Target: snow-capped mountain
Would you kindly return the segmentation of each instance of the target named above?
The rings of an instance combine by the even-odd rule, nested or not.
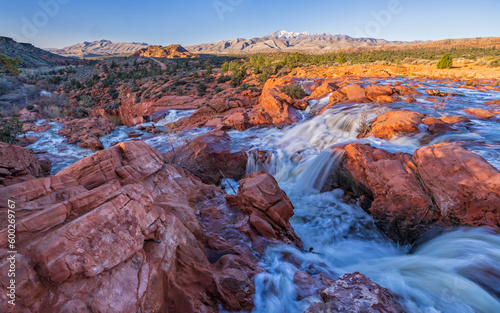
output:
[[[399,44],[404,42],[393,42],[381,39],[369,38],[355,38],[345,35],[334,35],[327,33],[321,33],[317,34],[306,32],[290,32],[285,30],[281,30],[259,38],[246,39],[241,38],[185,47],[189,52],[201,54],[205,53],[210,54],[225,53],[229,54],[242,53],[254,53],[283,51],[290,52],[328,52],[349,47],[368,46],[373,46],[391,44]]]

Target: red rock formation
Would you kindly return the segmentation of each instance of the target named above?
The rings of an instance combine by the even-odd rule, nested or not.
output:
[[[315,85],[313,90],[311,94],[305,99],[310,100],[315,99],[319,99],[335,91],[340,88],[336,85],[336,81],[329,79],[324,79],[326,80],[322,81],[320,85]]]
[[[73,119],[68,121],[64,121],[64,126],[59,132],[59,134],[68,138],[68,143],[75,143],[79,142],[79,147],[95,150],[102,150],[103,148],[102,142],[98,138],[108,134],[114,130],[116,125],[106,118],[85,118],[83,119]]]
[[[497,114],[493,113],[493,112],[478,108],[474,108],[470,109],[465,109],[464,112],[470,115],[480,118],[484,119],[488,119],[495,118]]]
[[[250,212],[274,227],[276,234],[288,242],[298,242],[288,222],[293,210],[290,201],[269,174],[259,173],[245,181],[237,198],[247,202],[232,201],[228,206],[225,192],[213,186],[206,185],[186,170],[165,163],[162,154],[140,141],[129,141],[99,152],[76,163],[52,177],[35,179],[0,189],[0,198],[16,200],[17,236],[17,264],[16,283],[19,290],[16,304],[20,311],[43,312],[53,311],[86,312],[100,311],[104,308],[111,312],[218,312],[220,307],[230,311],[250,311],[253,305],[254,276],[261,271],[255,251],[249,248],[249,234],[254,244],[258,241],[256,229],[251,231]],[[0,248],[6,248],[7,221],[3,218],[0,222]],[[6,249],[1,249],[0,271],[6,271],[9,265],[6,258]],[[0,295],[0,311],[7,311],[6,292]],[[0,203],[0,214],[6,214],[6,203]],[[260,239],[259,253],[265,248],[265,242]],[[5,282],[0,282],[1,287],[5,288]]]
[[[445,143],[423,147],[417,150],[414,156],[401,153],[392,154],[383,150],[356,143],[346,146],[345,158],[341,166],[340,186],[360,197],[361,204],[373,217],[378,227],[392,238],[404,242],[411,242],[418,238],[424,231],[437,227],[458,225],[463,226],[489,226],[500,230],[500,172],[489,164],[481,157],[456,144]]]
[[[351,274],[343,274],[338,280],[334,281],[331,285],[320,292],[320,295],[324,303],[314,303],[305,311],[308,313],[345,312],[352,312],[375,313],[381,312],[392,313],[402,313],[404,311],[389,290],[382,287],[372,281],[365,275],[356,272]]]
[[[36,156],[28,149],[15,145],[11,145],[6,143],[0,142],[0,185],[10,185],[42,176],[44,172]]]
[[[486,225],[499,228],[500,222],[500,172],[488,163],[480,156],[469,151],[457,144],[442,143],[421,148],[415,152],[413,159],[418,168],[420,176],[431,193],[443,217],[448,221],[462,225],[475,226]]]
[[[260,236],[270,240],[278,240],[302,248],[302,242],[295,233],[289,222],[290,217],[293,216],[293,205],[287,196],[279,187],[275,179],[270,174],[260,171],[247,175],[240,183],[237,196],[228,196],[228,201],[250,216],[248,221],[252,228],[243,230],[248,233],[254,244],[254,249],[262,249],[262,243],[258,241]]]
[[[344,189],[353,191],[355,195],[361,197],[361,204],[363,208],[368,210],[374,219],[378,227],[392,238],[399,241],[412,241],[429,228],[429,224],[436,222],[440,216],[435,212],[433,203],[425,188],[415,173],[415,166],[412,161],[412,155],[402,153],[392,154],[384,150],[357,143],[346,145],[342,174],[341,185]]]
[[[144,57],[167,58],[194,58],[198,56],[193,54],[192,54],[180,45],[176,44],[172,44],[166,47],[156,45],[152,45],[138,50],[131,55],[137,57]]]
[[[294,77],[270,78],[264,86],[257,105],[248,113],[250,126],[269,125],[278,127],[295,123],[297,120],[296,110],[292,105],[296,102],[284,93],[280,91],[281,87],[292,84],[297,80]]]
[[[443,116],[438,119],[448,124],[469,123],[470,121],[470,120],[464,117],[460,116]]]
[[[487,105],[500,105],[500,99],[495,99],[497,100],[491,100],[484,103]]]
[[[185,168],[198,177],[206,184],[218,184],[224,177],[232,179],[239,180],[246,174],[247,155],[243,152],[231,153],[231,138],[223,131],[212,131],[195,138],[190,142],[173,152],[166,155],[169,161]]]
[[[420,132],[418,126],[426,116],[425,114],[402,110],[398,111],[389,111],[377,117],[372,123],[370,132],[365,136],[373,136],[378,138],[389,139],[398,136],[405,136],[414,134]]]
[[[191,96],[165,96],[159,99],[149,99],[136,103],[135,98],[131,93],[127,92],[127,97],[122,103],[118,110],[118,115],[122,123],[127,126],[132,126],[143,123],[148,121],[148,116],[155,113],[155,112],[170,109],[190,110],[196,109],[204,103],[204,99],[197,99]]]

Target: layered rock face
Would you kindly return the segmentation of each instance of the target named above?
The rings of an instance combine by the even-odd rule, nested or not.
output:
[[[51,166],[50,161],[40,158],[30,150],[16,145],[11,145],[6,143],[0,142],[0,186],[6,186],[29,180],[46,175],[50,170]]]
[[[68,143],[78,143],[79,147],[95,150],[103,150],[103,145],[99,138],[110,133],[114,130],[116,125],[106,118],[86,118],[82,119],[74,119],[64,122],[64,126],[58,133],[68,139]]]
[[[165,163],[164,156],[140,140],[122,143],[85,158],[51,177],[33,179],[0,189],[0,198],[16,201],[17,237],[17,309],[22,312],[98,312],[105,308],[109,312],[218,312],[220,307],[232,311],[250,310],[253,305],[253,276],[264,270],[258,264],[258,256],[269,243],[286,242],[301,246],[288,221],[293,212],[293,207],[285,194],[269,174],[257,173],[244,179],[237,196],[228,202],[226,193],[214,186],[204,184],[187,170]],[[8,269],[6,243],[7,221],[1,220],[1,271]],[[0,295],[0,311],[8,313],[6,294]],[[275,236],[267,236],[266,227],[274,232]],[[6,205],[1,203],[0,211],[6,214]]]
[[[290,85],[298,81],[292,77],[284,77],[282,78],[272,78],[267,81],[264,86],[257,105],[248,113],[250,126],[268,125],[277,126],[291,125],[297,121],[296,109],[292,105],[296,102],[290,96],[280,91],[282,86]]]
[[[167,159],[173,163],[183,167],[187,169],[202,180],[205,184],[219,184],[222,178],[240,180],[246,174],[247,155],[243,152],[231,153],[231,138],[223,131],[213,131],[194,138],[193,140],[175,151],[166,155]]]
[[[478,155],[468,151],[458,144],[445,143],[427,146],[419,149],[413,155],[402,153],[392,154],[386,151],[357,143],[345,146],[345,158],[341,166],[340,186],[360,197],[360,203],[373,216],[378,227],[391,238],[403,242],[412,242],[427,230],[438,227],[457,226],[488,226],[500,230],[500,172]]]

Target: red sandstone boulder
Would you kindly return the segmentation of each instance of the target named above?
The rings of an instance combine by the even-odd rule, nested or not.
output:
[[[38,177],[43,176],[43,170],[36,156],[28,149],[15,145],[11,145],[6,143],[0,142],[0,185],[11,185],[23,181],[29,180]]]
[[[237,196],[228,196],[228,201],[250,216],[248,220],[251,229],[246,230],[256,246],[261,245],[255,241],[259,238],[255,233],[267,239],[274,240],[278,240],[289,244],[293,244],[302,249],[302,243],[295,233],[289,222],[290,217],[293,216],[293,205],[285,193],[279,187],[275,179],[270,174],[260,171],[247,175],[240,183]]]
[[[206,185],[186,170],[165,163],[159,152],[142,142],[133,141],[120,144],[97,153],[78,162],[52,177],[36,179],[0,189],[0,197],[16,200],[17,238],[17,249],[26,254],[18,256],[16,279],[19,288],[28,288],[19,291],[16,304],[19,311],[34,312],[96,312],[105,309],[109,312],[217,312],[222,308],[229,311],[250,311],[253,305],[254,276],[262,270],[249,243],[237,225],[248,224],[248,215],[230,208],[226,203],[225,192],[213,186]],[[6,248],[7,221],[0,218],[0,248]],[[6,292],[0,295],[0,311],[7,312]],[[10,263],[0,262],[0,270],[6,272]],[[0,203],[0,214],[6,214],[6,203]],[[5,249],[0,249],[0,258],[5,261]],[[280,211],[276,205],[273,210]]]
[[[434,211],[434,205],[427,193],[426,188],[417,177],[411,155],[403,153],[392,154],[384,150],[357,143],[345,146],[345,156],[341,166],[341,177],[339,181],[341,187],[359,197],[361,206],[370,213],[381,230],[397,241],[405,242],[414,240],[429,228],[429,224],[435,223],[441,217]]]
[[[438,119],[448,124],[469,123],[470,121],[470,120],[464,117],[460,116],[443,116]]]
[[[496,228],[500,227],[500,172],[488,163],[480,156],[469,151],[457,144],[442,143],[418,149],[415,153],[413,159],[418,168],[419,174],[439,208],[441,214],[446,220],[460,225],[477,226],[488,225]]]
[[[364,275],[357,272],[351,274],[343,274],[338,280],[334,281],[331,285],[320,292],[320,295],[324,303],[314,303],[305,311],[308,313],[347,312],[351,312],[376,313],[380,312],[393,313],[400,313],[405,312],[389,290],[382,287],[372,281]]]
[[[358,102],[370,102],[370,101],[367,97],[365,89],[360,85],[358,84],[352,84],[341,88],[339,91],[346,95],[349,101]]]
[[[91,189],[104,184],[109,181],[116,180],[125,183],[133,183],[142,180],[160,170],[164,163],[164,157],[155,149],[141,141],[131,141],[120,143],[114,146],[92,155],[64,169],[55,175],[68,175],[74,178],[87,189]]]
[[[384,139],[390,139],[399,136],[408,136],[420,132],[419,125],[426,116],[426,115],[414,112],[401,110],[399,111],[390,111],[378,116],[372,123],[370,132],[365,136],[372,136]]]
[[[311,94],[305,99],[310,100],[315,99],[319,99],[335,91],[340,88],[336,85],[336,81],[325,79],[319,86],[315,87]]]
[[[116,125],[106,118],[85,118],[83,119],[74,119],[64,122],[63,129],[59,130],[59,134],[68,138],[68,143],[75,143],[80,142],[79,146],[94,150],[102,150],[103,146],[99,138],[110,133],[114,130]]]
[[[250,126],[269,125],[278,127],[295,123],[297,120],[296,110],[293,106],[295,101],[285,94],[280,91],[281,87],[292,84],[296,81],[293,77],[285,77],[281,78],[272,78],[267,81],[264,86],[257,105],[248,113]]]
[[[365,87],[366,96],[373,101],[382,101],[379,99],[387,99],[386,97],[393,96],[391,95],[395,94],[396,90],[390,86],[384,85],[367,85],[369,86]]]
[[[359,197],[361,206],[372,215],[378,227],[392,239],[403,242],[412,242],[424,232],[435,227],[452,226],[489,226],[500,230],[500,172],[489,164],[480,156],[468,151],[459,145],[446,143],[428,146],[418,149],[413,156],[401,153],[392,154],[383,150],[356,143],[345,146],[345,157],[340,167],[339,186]]]
[[[495,118],[496,116],[496,114],[486,110],[478,108],[473,108],[471,109],[465,109],[464,112],[470,115],[483,119],[488,119]]]
[[[26,147],[38,141],[38,137],[33,137],[29,136],[31,137],[19,137],[15,138],[17,139],[16,145],[23,147]]]
[[[231,153],[231,138],[223,131],[212,131],[196,137],[192,141],[173,152],[167,154],[167,158],[170,162],[186,168],[202,180],[205,184],[218,184],[224,178],[239,180],[246,174],[247,155],[243,152]]]
[[[495,99],[497,100],[491,100],[484,103],[487,105],[500,105],[500,99]]]

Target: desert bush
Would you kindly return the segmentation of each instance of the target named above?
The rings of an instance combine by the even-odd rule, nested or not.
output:
[[[357,122],[358,126],[356,130],[358,134],[356,138],[363,138],[367,134],[369,133],[371,129],[371,125],[368,121],[368,115],[369,115],[367,110],[363,110],[358,116]]]
[[[219,84],[224,83],[231,80],[231,76],[230,75],[226,75],[222,74],[217,78],[217,83]]]
[[[23,123],[16,118],[12,118],[6,123],[2,123],[0,126],[0,141],[7,143],[12,144],[16,143],[17,139],[17,137],[22,131]]]
[[[179,96],[183,96],[184,94],[184,92],[182,88],[178,88],[176,92],[177,95]]]
[[[297,84],[293,84],[295,85],[290,85],[284,86],[279,90],[292,98],[298,100],[296,99],[301,99],[307,96],[307,94],[301,86]]]
[[[4,54],[0,54],[0,65],[6,70],[16,76],[17,76],[21,73],[17,67],[18,64],[22,61],[19,57],[13,58],[11,58]]]
[[[119,116],[113,115],[108,115],[110,116],[106,116],[109,120],[117,126],[119,126],[123,125],[123,124]]]
[[[218,86],[215,86],[213,90],[214,90],[215,93],[218,93],[224,90],[224,89]]]
[[[48,106],[44,109],[44,112],[52,118],[60,118],[64,117],[64,108],[60,106],[52,105]]]
[[[444,54],[438,62],[437,65],[437,69],[447,69],[452,68],[453,64],[453,60],[451,56],[448,54]]]

